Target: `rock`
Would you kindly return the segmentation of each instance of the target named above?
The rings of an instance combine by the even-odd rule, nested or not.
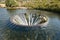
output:
[[[5,4],[0,4],[0,7],[4,8],[5,6],[6,8]]]

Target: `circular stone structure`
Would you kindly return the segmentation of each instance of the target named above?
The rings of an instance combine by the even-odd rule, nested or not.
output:
[[[28,13],[30,14],[26,13],[22,13],[24,14],[15,15],[11,17],[10,18],[10,24],[11,26],[10,27],[15,30],[19,30],[24,31],[33,30],[39,27],[43,27],[47,25],[48,23],[48,18],[45,16],[40,14],[34,13]]]

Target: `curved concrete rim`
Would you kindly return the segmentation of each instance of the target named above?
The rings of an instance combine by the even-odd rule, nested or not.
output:
[[[40,27],[44,25],[47,25],[49,21],[49,18],[47,16],[48,20],[47,21],[41,24],[35,25],[22,25],[14,23],[12,20],[15,15],[10,17],[10,22],[14,24],[15,25],[21,26],[24,27],[29,27],[27,26],[32,27],[37,27],[35,26]]]

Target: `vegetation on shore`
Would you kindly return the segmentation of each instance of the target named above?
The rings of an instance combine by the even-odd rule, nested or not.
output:
[[[41,9],[45,10],[54,11],[60,12],[60,0],[27,0],[29,1],[25,0],[26,1],[22,0],[6,0],[5,3],[7,7],[28,7],[34,9]],[[19,4],[20,1],[21,4]],[[19,6],[20,5],[22,6]]]
[[[7,7],[18,7],[19,6],[17,2],[14,0],[6,0],[5,3]]]
[[[34,9],[41,9],[45,10],[54,11],[60,12],[60,0],[37,0],[39,1],[36,0],[34,1],[25,3],[24,6],[26,7],[30,7]]]
[[[0,2],[0,4],[5,4],[5,2]]]

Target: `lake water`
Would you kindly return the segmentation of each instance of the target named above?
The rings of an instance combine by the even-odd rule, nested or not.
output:
[[[27,10],[23,9],[13,10],[8,10],[4,8],[0,8],[0,40],[60,40],[60,15],[56,13],[44,11],[38,10]],[[7,27],[8,24],[7,24],[10,17],[17,14],[21,14],[19,13],[40,13],[45,15],[49,18],[49,22],[47,26],[45,27],[47,28],[41,29],[39,28],[38,30],[34,30],[26,32],[19,31],[15,31],[10,29],[8,25]],[[10,24],[10,26],[11,26],[11,25]]]

